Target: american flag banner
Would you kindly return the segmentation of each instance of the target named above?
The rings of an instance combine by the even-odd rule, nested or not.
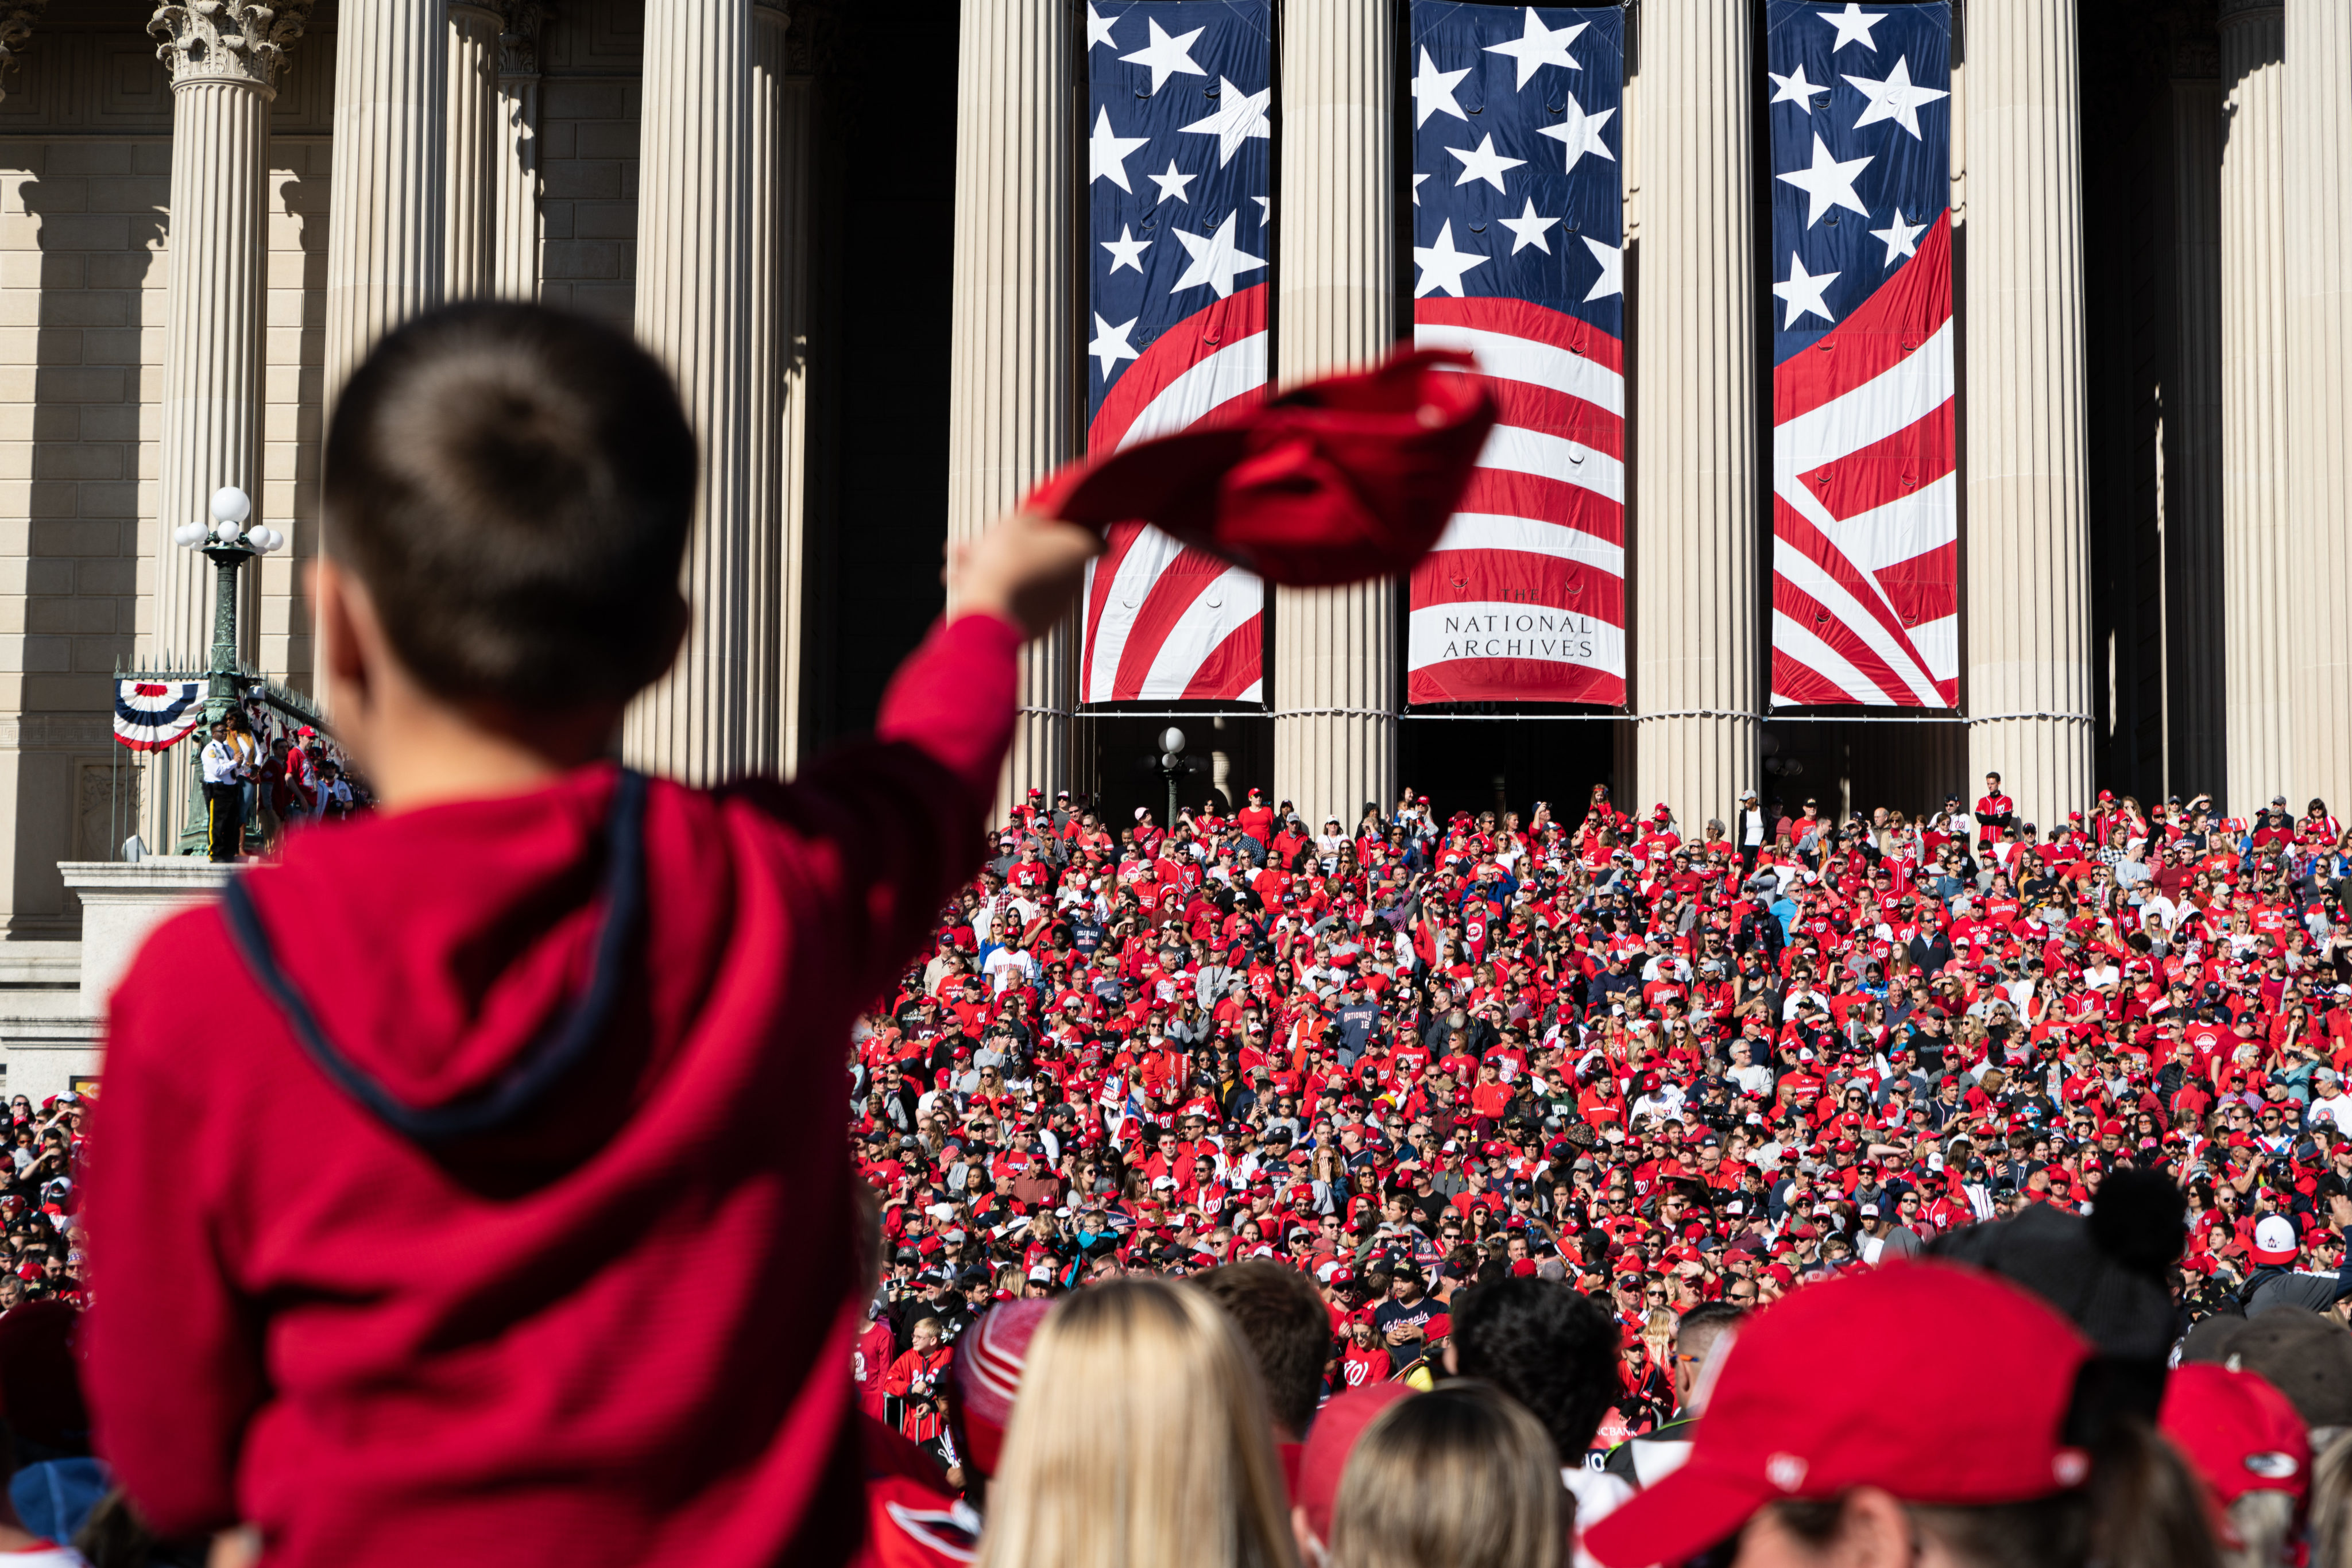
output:
[[[1958,529],[1949,172],[1949,5],[1771,1],[1769,23],[1774,342],[1772,703],[1776,704],[1948,708],[1957,705]]]
[[[1518,6],[1413,0],[1411,23],[1415,343],[1471,350],[1502,412],[1459,510],[1411,580],[1407,700],[1415,704],[1486,701],[1624,703],[1624,418],[1622,167],[1622,20],[1617,7]]]
[[[1087,4],[1089,149],[1089,452],[1099,454],[1221,416],[1265,397],[1268,375],[1267,305],[1271,182],[1272,28],[1269,0],[1149,0],[1129,5]],[[1118,526],[1088,574],[1081,651],[1080,701],[1093,703],[1151,699],[1258,701],[1263,697],[1264,582],[1254,575],[1147,526]]]

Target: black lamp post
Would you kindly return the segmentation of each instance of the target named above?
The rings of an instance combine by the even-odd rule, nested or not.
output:
[[[1180,728],[1171,726],[1159,735],[1160,752],[1156,769],[1165,780],[1167,795],[1167,813],[1163,825],[1165,831],[1172,833],[1178,810],[1178,779],[1195,769],[1196,764],[1182,754],[1188,739]]]
[[[270,528],[245,528],[252,508],[250,498],[236,486],[226,486],[215,492],[210,503],[211,523],[189,522],[175,529],[173,539],[181,547],[202,552],[215,568],[215,610],[205,719],[206,730],[238,703],[243,672],[239,653],[237,578],[246,562],[284,548],[285,536]],[[189,821],[182,834],[183,847],[204,841],[201,787],[191,790]],[[201,779],[201,740],[195,748],[197,777]]]

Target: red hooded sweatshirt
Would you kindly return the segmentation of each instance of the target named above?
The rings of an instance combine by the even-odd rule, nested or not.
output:
[[[461,1106],[497,1088],[607,967],[623,977],[604,1028],[543,1102],[500,1130],[428,1144],[402,1132],[321,1070],[215,904],[175,917],[147,944],[112,998],[105,1093],[92,1130],[87,1209],[96,1271],[85,1347],[97,1442],[150,1523],[167,1537],[255,1521],[271,1567],[835,1563],[854,1551],[863,1515],[850,1349],[859,1326],[843,1072],[850,1023],[894,977],[975,857],[1013,716],[1015,628],[975,615],[937,632],[898,674],[870,742],[832,753],[786,785],[762,781],[710,792],[654,782],[644,801],[644,905],[618,967],[595,960],[617,769],[596,765],[528,795],[428,806],[296,835],[280,865],[245,873],[275,964],[337,1054],[404,1108]]]

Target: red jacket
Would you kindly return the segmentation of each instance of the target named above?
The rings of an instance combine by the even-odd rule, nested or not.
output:
[[[313,1063],[232,943],[219,904],[177,916],[148,943],[112,999],[105,1103],[93,1132],[87,1218],[103,1236],[85,1346],[97,1444],[156,1531],[173,1537],[249,1519],[263,1528],[268,1565],[838,1563],[857,1543],[859,1460],[849,1349],[861,1324],[839,1076],[854,1015],[892,981],[971,862],[1012,727],[1017,631],[971,616],[937,633],[899,672],[870,742],[813,763],[796,780],[703,791],[656,782],[644,807],[646,900],[609,1026],[545,1103],[509,1128],[430,1149],[396,1131]],[[529,795],[430,806],[297,836],[279,867],[246,873],[260,925],[332,1047],[405,1107],[444,1105],[482,1092],[587,986],[616,770],[597,765]]]
[[[902,1435],[918,1443],[938,1437],[945,1425],[944,1408],[953,1355],[952,1345],[940,1344],[927,1352],[911,1348],[897,1358],[888,1371],[884,1386],[887,1394],[903,1401],[898,1430]]]
[[[856,1338],[853,1344],[853,1381],[857,1385],[860,1409],[878,1421],[884,1414],[887,1393],[884,1385],[896,1354],[895,1339],[888,1322],[878,1319],[869,1323]]]

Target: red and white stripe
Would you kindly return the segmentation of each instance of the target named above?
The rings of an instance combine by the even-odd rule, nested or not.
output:
[[[1457,513],[1412,578],[1408,643],[1409,702],[1426,703],[1488,700],[1621,704],[1624,701],[1624,376],[1622,341],[1567,314],[1517,298],[1432,297],[1415,301],[1416,346],[1468,350],[1477,358],[1476,376],[1492,391],[1501,413]]]
[[[1255,701],[1263,697],[1263,580],[1205,551],[1187,548],[1156,528],[1129,523],[1108,531],[1106,552],[1089,567],[1080,671],[1081,702],[1160,699]],[[1266,286],[1260,284],[1216,301],[1154,340],[1108,392],[1088,432],[1088,450],[1098,454],[1227,415],[1265,397],[1267,382]]]
[[[1949,213],[1934,222],[1914,256],[1843,323],[1774,368],[1773,703],[1777,706],[1825,704],[1934,708],[1957,705],[1958,533],[1954,330]]]

